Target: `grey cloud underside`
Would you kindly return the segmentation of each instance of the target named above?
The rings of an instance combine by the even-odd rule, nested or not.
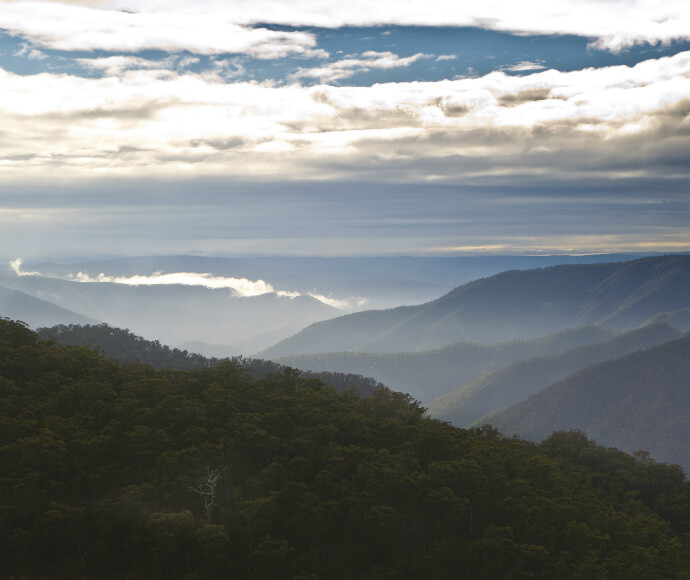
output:
[[[434,252],[433,248],[461,245],[504,244],[514,247],[549,244],[558,248],[562,236],[589,236],[600,241],[607,236],[620,236],[639,244],[686,236],[690,213],[686,179],[669,179],[663,182],[641,179],[557,181],[545,177],[538,181],[524,180],[509,185],[479,186],[398,185],[349,183],[321,184],[302,182],[275,184],[238,183],[210,180],[169,183],[137,181],[103,182],[88,186],[53,186],[48,193],[43,187],[12,189],[3,195],[3,209],[17,213],[4,223],[0,235],[5,259],[54,252],[119,253],[142,254],[154,252],[208,251],[342,255]],[[596,243],[615,248],[617,243],[603,240]],[[35,221],[21,215],[44,216]]]

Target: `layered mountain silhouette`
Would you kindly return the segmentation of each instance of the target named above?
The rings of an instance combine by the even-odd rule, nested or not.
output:
[[[586,326],[560,331],[547,336],[529,340],[521,339],[490,345],[462,341],[434,350],[418,352],[405,352],[392,354],[344,352],[289,356],[276,359],[280,363],[300,369],[318,371],[330,370],[374,376],[396,390],[407,392],[424,403],[469,383],[492,370],[523,358],[556,354],[583,345],[602,342],[617,335],[619,331],[597,326]]]
[[[176,344],[191,340],[197,340],[228,345],[227,355],[248,354],[264,348],[314,322],[337,315],[339,311],[310,296],[280,296],[272,292],[255,296],[238,296],[228,289],[212,289],[200,286],[176,285],[155,285],[133,286],[108,282],[87,283],[26,275],[2,278],[0,284],[36,297],[43,298],[61,307],[82,314],[83,319],[43,319],[37,315],[37,324],[47,327],[58,323],[100,321],[119,327],[127,327],[142,335],[159,338],[167,343]]]
[[[679,338],[682,333],[666,323],[654,323],[628,332],[604,342],[577,347],[555,355],[533,357],[516,361],[492,372],[471,383],[437,399],[427,406],[429,415],[461,427],[467,426],[476,421],[481,422],[484,415],[520,402],[529,396],[580,370],[598,363]]]
[[[22,321],[35,328],[41,325],[72,324],[86,324],[96,322],[92,319],[49,302],[16,290],[0,287],[0,316]]]
[[[273,358],[295,354],[306,354],[341,351],[382,352],[416,351],[436,348],[461,340],[495,343],[516,338],[534,338],[568,327],[595,324],[622,329],[633,328],[662,313],[679,311],[690,307],[690,256],[672,255],[635,260],[631,262],[557,266],[525,271],[509,271],[462,285],[438,299],[421,305],[374,311],[365,311],[316,323],[262,352],[261,356]]]
[[[642,449],[648,451],[656,460],[680,464],[686,471],[690,469],[690,348],[690,333],[681,338],[584,369],[531,396],[524,401],[488,417],[484,420],[507,434],[515,434],[537,441],[547,437],[552,431],[578,429],[605,445],[631,452]]]

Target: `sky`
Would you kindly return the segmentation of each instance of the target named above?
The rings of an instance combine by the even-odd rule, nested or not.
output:
[[[139,0],[40,2],[0,0],[0,260],[157,254],[349,256],[665,252],[690,250],[690,14],[685,0],[544,0],[468,2],[267,0]]]

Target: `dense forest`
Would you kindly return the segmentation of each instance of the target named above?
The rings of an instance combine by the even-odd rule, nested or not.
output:
[[[127,329],[116,328],[103,323],[95,325],[59,325],[48,328],[40,328],[36,331],[42,338],[52,339],[65,346],[89,346],[97,349],[108,358],[124,363],[129,362],[140,362],[150,365],[159,370],[166,368],[186,371],[207,368],[218,364],[222,360],[214,357],[209,358],[199,354],[161,344],[158,340],[152,341],[133,334]],[[371,378],[351,373],[323,371],[319,372],[304,371],[303,376],[310,378],[318,378],[339,392],[354,389],[366,396],[385,385]],[[286,366],[270,361],[239,356],[229,358],[248,370],[252,378],[260,378],[268,374],[285,370]]]
[[[41,338],[22,325],[2,318],[0,330],[0,575],[4,579],[148,578],[183,579],[498,579],[652,579],[689,578],[690,486],[679,468],[653,462],[644,452],[633,456],[597,445],[578,432],[557,432],[540,444],[504,437],[491,428],[464,430],[425,417],[422,408],[407,396],[382,388],[365,398],[355,391],[339,393],[321,381],[288,369],[256,379],[236,360],[188,371],[160,370],[139,362],[119,364],[86,347],[66,347]]]

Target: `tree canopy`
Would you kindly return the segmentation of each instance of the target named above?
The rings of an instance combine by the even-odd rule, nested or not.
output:
[[[425,417],[422,408],[408,396],[382,388],[365,398],[355,391],[339,392],[290,368],[256,379],[236,360],[190,371],[158,370],[141,363],[118,364],[85,347],[64,347],[42,339],[20,324],[0,319],[0,578],[260,579],[418,579],[689,578],[688,548],[682,534],[690,532],[690,486],[679,469],[600,447],[579,433],[556,433],[541,445],[504,437],[491,428],[464,430]]]

